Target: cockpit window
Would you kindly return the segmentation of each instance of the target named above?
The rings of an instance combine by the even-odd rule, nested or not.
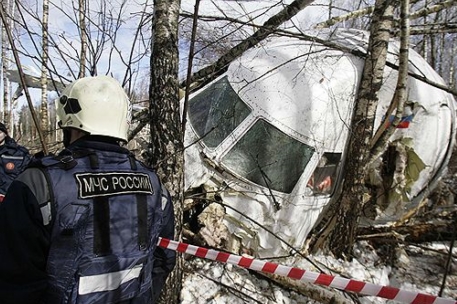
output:
[[[228,168],[247,179],[259,185],[284,193],[291,193],[294,187],[304,170],[315,150],[311,147],[290,137],[264,120],[259,120],[253,126],[222,159],[222,163]]]
[[[189,120],[198,135],[207,146],[213,148],[219,145],[251,112],[250,108],[240,99],[229,83],[227,77],[224,77],[207,87],[205,90],[189,100]]]
[[[314,195],[324,195],[331,194],[335,188],[338,170],[341,160],[341,153],[327,153],[329,152],[323,154],[316,168],[308,182],[307,186],[313,190]]]

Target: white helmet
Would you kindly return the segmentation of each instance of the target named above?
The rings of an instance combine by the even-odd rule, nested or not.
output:
[[[131,121],[131,105],[128,97],[118,81],[108,76],[97,76],[77,79],[65,88],[62,93],[60,98],[56,100],[56,109],[59,120],[59,125],[63,128],[72,128],[79,129],[93,135],[99,135],[113,137],[127,142],[127,135]]]

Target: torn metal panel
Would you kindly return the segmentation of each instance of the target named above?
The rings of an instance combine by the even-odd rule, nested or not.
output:
[[[239,243],[241,250],[260,257],[280,256],[303,248],[306,238],[322,211],[341,183],[341,171],[344,161],[354,103],[364,61],[354,55],[313,42],[287,37],[272,36],[262,44],[249,50],[230,64],[226,72],[190,96],[185,146],[190,146],[185,152],[185,188],[190,191],[197,188],[212,189],[217,195],[217,200],[225,206],[224,223],[232,236],[227,244]],[[394,207],[397,217],[414,205],[443,174],[451,153],[455,135],[455,113],[453,97],[442,90],[412,77],[408,77],[409,101],[404,112],[405,116],[391,138],[391,144],[404,151],[402,162],[393,163],[393,172],[403,164],[404,168],[391,176],[389,184],[377,167],[373,168],[373,185],[382,185],[391,195],[385,202],[385,210]],[[368,40],[367,33],[351,30],[337,30],[314,33],[320,38],[363,51]],[[376,112],[375,129],[379,126],[392,99],[397,80],[397,72],[386,67],[383,87],[379,92],[379,105]],[[418,54],[410,50],[410,71],[437,83],[445,83]],[[392,41],[389,51],[388,62],[397,63],[398,43]],[[378,220],[386,220],[382,212],[374,217]],[[394,206],[390,205],[396,192]],[[393,183],[402,186],[392,188]]]

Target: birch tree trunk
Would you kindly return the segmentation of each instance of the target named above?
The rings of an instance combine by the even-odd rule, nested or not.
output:
[[[1,62],[2,66],[3,86],[3,110],[2,115],[0,118],[3,123],[7,126],[8,126],[8,114],[10,94],[10,89],[9,91],[10,84],[9,80],[6,76],[6,72],[8,69],[9,65],[8,60],[3,60],[4,58],[8,58],[8,54],[7,50],[9,45],[7,37],[5,33],[5,29],[2,25],[2,39],[1,54],[2,58]]]
[[[449,74],[449,84],[450,88],[454,89],[456,88],[455,83],[455,71],[454,64],[451,63],[450,65]],[[451,57],[449,58],[455,58],[457,51],[456,43],[457,43],[456,39],[453,39],[453,41],[451,49]]]
[[[28,89],[26,82],[17,48],[16,48],[10,27],[8,21],[7,17],[2,5],[0,5],[0,16],[10,45],[11,46],[12,54],[15,60],[20,80],[20,85],[21,85],[26,97],[28,105],[36,127],[39,128],[38,133],[40,137],[40,141],[42,144],[42,148],[45,154],[47,154],[47,148],[45,144],[44,146],[43,135],[41,131],[40,123],[34,109]]]
[[[437,44],[438,44],[437,40],[439,40],[439,37],[440,36],[431,34],[427,36],[429,36],[430,46],[430,54],[429,63],[432,68],[436,71],[438,71],[437,66],[437,48],[438,48]],[[439,11],[434,18],[434,22],[435,24],[438,20],[439,16]]]
[[[81,44],[79,65],[79,71],[78,78],[81,78],[85,76],[85,70],[87,42],[86,28],[85,17],[85,0],[79,0],[79,6],[78,10],[79,20],[79,28],[80,32]]]
[[[332,214],[325,228],[320,234],[313,247],[321,247],[326,250],[330,250],[338,258],[350,257],[355,240],[357,225],[363,206],[369,199],[369,192],[365,186],[365,165],[369,155],[370,147],[370,140],[373,134],[373,128],[378,98],[377,94],[383,82],[383,73],[386,61],[388,44],[390,37],[389,31],[392,25],[394,4],[394,0],[377,0],[375,6],[372,19],[370,38],[361,82],[356,101],[352,122],[352,131],[349,141],[347,162],[345,166],[343,192],[339,201],[333,203],[328,211]]]
[[[2,58],[1,62],[2,66],[3,86],[3,112],[0,118],[3,123],[7,126],[9,126],[10,132],[10,136],[15,136],[11,133],[13,132],[13,121],[10,116],[11,105],[10,100],[11,96],[10,91],[10,81],[6,76],[6,72],[10,67],[9,60],[11,56],[8,51],[10,47],[6,30],[4,26],[2,26],[2,39],[1,54]],[[4,1],[4,8],[10,15],[13,11],[14,1]]]
[[[183,136],[180,117],[178,69],[179,60],[178,41],[178,21],[180,6],[180,0],[155,0],[154,5],[152,41],[150,88],[150,128],[151,134],[150,159],[147,161],[155,167],[162,181],[171,194],[174,203],[175,213],[175,239],[180,239],[182,220],[183,188]],[[169,304],[179,303],[179,299],[182,281],[182,256],[178,254],[176,267],[169,277],[160,297],[160,302]]]
[[[41,108],[40,112],[41,120],[41,128],[43,131],[43,145],[47,145],[48,132],[50,128],[49,125],[48,111],[47,96],[47,73],[48,51],[48,28],[49,6],[49,0],[43,0],[43,5],[42,28],[42,55],[41,78]]]

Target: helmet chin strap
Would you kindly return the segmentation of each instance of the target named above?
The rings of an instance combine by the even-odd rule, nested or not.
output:
[[[86,132],[77,129],[71,128],[63,128],[63,143],[65,148],[67,147],[75,141],[89,134],[90,133]]]
[[[71,133],[70,129],[66,128],[64,128],[63,130],[62,128],[63,134],[63,144],[65,148],[69,146],[71,141]]]

